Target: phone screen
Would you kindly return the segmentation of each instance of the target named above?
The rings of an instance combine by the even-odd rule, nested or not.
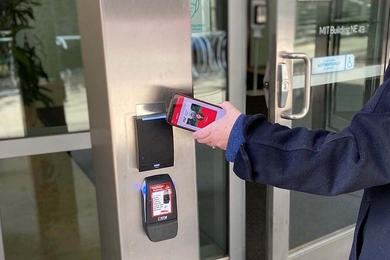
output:
[[[225,115],[225,111],[223,109],[210,104],[195,100],[191,98],[179,95],[175,95],[176,100],[174,104],[172,105],[169,117],[168,117],[171,124],[195,131],[206,126],[215,121],[219,119]]]

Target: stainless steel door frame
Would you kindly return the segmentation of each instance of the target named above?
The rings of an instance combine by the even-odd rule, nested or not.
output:
[[[269,186],[268,189],[267,223],[268,245],[267,259],[294,259],[298,260],[309,259],[319,255],[326,255],[327,259],[340,259],[340,256],[348,256],[353,238],[354,227],[350,226],[304,245],[289,252],[290,191],[276,188]],[[294,79],[291,74],[293,67],[291,61],[282,59],[281,54],[284,52],[294,52],[294,41],[296,6],[298,1],[280,0],[271,0],[267,2],[270,11],[269,20],[269,43],[270,78],[269,82],[270,90],[270,112],[269,117],[270,121],[291,127],[291,121],[282,120],[280,116],[282,111],[287,111],[291,110],[291,103],[292,91],[290,89],[289,98],[286,107],[282,108],[278,106],[278,98],[280,81],[279,79],[278,64],[282,62],[286,63],[290,73],[290,79]],[[385,21],[386,21],[383,39],[382,49],[383,57],[388,57],[383,67],[382,72],[388,64],[390,56],[389,15],[389,11],[387,11]],[[390,2],[387,0],[383,10],[389,10]]]
[[[188,131],[174,128],[175,167],[139,173],[136,164],[135,129],[133,118],[136,114],[136,105],[142,103],[151,103],[162,101],[176,91],[180,92],[191,93],[191,41],[190,12],[189,1],[168,0],[163,2],[149,1],[78,0],[78,5],[80,30],[82,37],[82,50],[86,76],[91,128],[91,141],[93,151],[103,259],[149,259],[167,257],[171,259],[199,259],[198,230],[194,140]],[[161,173],[169,173],[175,183],[177,193],[179,230],[176,238],[157,243],[149,241],[142,227],[141,194],[139,187],[144,177]]]
[[[114,126],[111,106],[113,101],[108,97],[113,95],[107,87],[108,82],[113,83],[113,74],[116,67],[107,68],[107,59],[111,58],[111,62],[115,63],[116,59],[123,61],[123,53],[117,57],[111,52],[120,50],[107,49],[105,38],[110,36],[104,32],[108,29],[103,26],[104,19],[104,1],[79,1],[78,10],[83,44],[84,62],[89,99],[90,118],[94,118],[91,132],[86,132],[15,139],[1,141],[0,158],[6,158],[93,148],[98,168],[99,182],[97,191],[99,198],[100,230],[102,238],[103,257],[110,259],[125,259],[124,255],[136,247],[140,247],[135,238],[127,244],[121,240],[130,236],[122,233],[130,232],[123,220],[123,210],[116,206],[117,200],[124,200],[123,189],[128,189],[131,181],[123,179],[129,176],[141,179],[143,175],[119,164],[128,162],[122,153],[127,147],[127,142],[123,141],[120,145],[110,136],[120,133],[122,139],[124,135],[123,124],[118,115],[115,120],[119,121],[119,127]],[[229,99],[240,111],[245,111],[246,47],[246,3],[242,1],[229,0],[228,6],[229,14],[229,50]],[[237,178],[233,172],[231,163],[229,182],[229,243],[230,255],[226,259],[245,260],[245,182]],[[169,54],[157,53],[157,47],[151,48],[150,52],[160,56],[154,63],[161,66],[158,71],[162,79],[153,78],[148,80],[165,83],[165,87],[189,92],[191,83],[187,66],[191,46],[179,34],[176,38],[180,37],[180,51]],[[194,225],[186,238],[191,239],[190,243],[179,246],[180,251],[172,257],[181,258],[183,251],[188,254],[193,254],[194,259],[198,259],[197,228],[197,222],[193,216],[197,215],[193,202],[195,195],[180,195],[181,203],[190,200],[192,204],[186,207],[186,211],[191,214],[190,220],[194,220]],[[182,26],[179,33],[183,32],[189,21],[189,15],[187,3],[184,4],[169,12],[165,12],[166,20],[176,20],[174,27],[168,30],[158,24],[161,29],[159,36],[164,35],[163,28],[170,36],[177,26]],[[183,66],[183,71],[162,71],[164,66],[161,57],[173,57]],[[191,154],[186,149],[193,151],[192,142],[185,133],[179,131],[178,138],[185,139],[184,143],[186,147],[180,150],[185,154]],[[155,14],[150,20],[139,24],[138,29],[145,30],[155,25],[161,16]],[[137,222],[136,231],[142,239],[142,245],[150,243],[145,241],[145,234],[139,229],[140,221],[131,220],[131,224]],[[129,20],[121,19],[117,26],[127,26]],[[137,97],[141,103],[145,92],[137,92]],[[179,225],[181,229],[181,220],[186,218],[183,214],[179,214]],[[148,9],[150,2],[142,4],[142,8]],[[135,105],[129,105],[123,109],[135,109]],[[135,188],[131,194],[136,194],[138,203],[138,193]],[[132,208],[139,213],[140,209],[138,205]],[[169,73],[177,73],[178,77],[173,78]],[[135,63],[129,65],[135,71]],[[131,102],[135,99],[126,100],[126,105]],[[93,137],[93,147],[91,147],[91,134]],[[130,199],[128,206],[135,204]],[[190,250],[183,249],[187,246],[191,246]],[[172,14],[178,8],[180,12]],[[114,102],[118,101],[118,97],[114,97]],[[186,175],[195,176],[186,171]],[[129,47],[134,42],[128,41]],[[129,49],[138,51],[133,46]],[[186,89],[181,89],[183,83]],[[163,40],[168,44],[169,39]],[[185,177],[180,174],[179,179]],[[180,170],[175,169],[175,174]],[[113,173],[120,170],[119,174]],[[184,189],[182,184],[179,189]],[[131,90],[132,94],[137,91]],[[125,200],[121,205],[126,204]],[[124,225],[125,229],[120,230]]]
[[[293,260],[310,260],[318,258],[318,256],[324,256],[328,259],[340,259],[340,255],[341,256],[349,255],[355,229],[354,225],[345,228],[334,233],[328,235],[302,247],[300,247],[291,251],[288,259]]]
[[[76,150],[89,149],[91,148],[90,133],[88,132],[82,132],[76,133],[54,135],[34,137],[16,139],[4,140],[0,141],[1,142],[0,159],[23,156],[27,156],[39,154],[52,153],[66,151],[72,151]]]
[[[278,103],[278,98],[279,92],[277,86],[281,83],[277,73],[279,69],[278,66],[282,62],[287,65],[290,80],[292,77],[292,64],[291,60],[281,58],[281,53],[285,52],[290,53],[294,51],[295,10],[296,6],[295,1],[272,0],[267,2],[269,13],[268,23],[269,23],[269,73],[269,84],[270,88],[269,95],[269,120],[274,123],[282,124],[291,127],[292,125],[291,121],[281,118],[281,112],[287,112],[291,113],[292,101],[292,90],[288,95],[285,108],[279,108]],[[267,244],[266,251],[267,259],[287,259],[289,251],[289,209],[290,191],[268,186],[267,191]]]
[[[237,107],[240,111],[245,112],[246,86],[246,72],[247,56],[246,52],[247,26],[247,1],[228,0],[228,98],[231,103]],[[233,171],[233,165],[231,162],[229,165],[229,256],[231,260],[244,260],[245,259],[245,197],[245,182],[238,178]]]
[[[0,260],[5,260],[4,242],[3,239],[2,225],[1,218],[0,219]]]
[[[294,259],[298,260],[308,259],[312,259],[314,255],[318,256],[319,252],[334,252],[326,255],[337,260],[339,255],[348,255],[353,236],[353,226],[342,232],[337,232],[303,247],[290,252],[289,249],[290,213],[290,191],[270,186],[267,186],[267,233],[268,238],[267,255],[267,259]],[[289,1],[277,0],[268,2],[271,12],[269,21],[270,31],[269,39],[270,43],[274,48],[270,48],[270,80],[269,84],[270,88],[270,98],[269,121],[292,127],[292,121],[283,119],[282,114],[290,114],[292,106],[292,89],[291,87],[286,106],[282,108],[279,107],[278,99],[280,90],[281,80],[279,75],[280,71],[278,65],[284,62],[287,66],[289,74],[289,79],[293,79],[292,74],[293,68],[291,60],[284,59],[286,53],[294,53],[296,1]],[[346,245],[338,250],[332,250],[338,245]],[[290,80],[290,86],[292,87],[292,80]]]
[[[390,9],[389,11],[390,5],[390,1],[387,1],[386,5],[385,10],[389,10],[386,13],[385,21],[387,21],[387,24],[385,25],[387,29],[383,38],[384,40],[383,44],[383,48],[382,52],[384,56],[383,59],[384,60],[386,61],[384,65],[383,72],[390,64]],[[383,76],[381,79],[381,82],[383,82]]]
[[[290,191],[268,186],[267,209],[267,222],[268,244],[267,259],[312,259],[313,255],[318,255],[319,252],[333,252],[335,259],[340,255],[348,255],[349,251],[353,236],[353,228],[349,228],[341,233],[333,234],[293,251],[289,251],[290,200]],[[270,80],[269,84],[270,88],[270,112],[269,117],[271,122],[282,124],[291,127],[293,122],[281,118],[281,112],[291,112],[292,100],[292,91],[291,88],[285,108],[280,108],[278,103],[279,87],[280,83],[278,63],[286,63],[289,71],[289,78],[292,79],[292,74],[293,68],[291,60],[283,59],[282,53],[294,53],[294,42],[296,3],[295,1],[289,1],[277,0],[268,2],[271,12],[269,21],[270,31],[270,46],[275,47],[270,49]],[[332,250],[337,245],[345,245],[345,247],[338,250]],[[348,252],[344,252],[346,247]],[[328,254],[332,259],[332,256]]]

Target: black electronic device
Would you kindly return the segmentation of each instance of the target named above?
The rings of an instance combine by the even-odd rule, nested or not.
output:
[[[141,186],[143,210],[143,223],[145,231],[149,239],[154,242],[158,242],[176,237],[178,230],[178,225],[177,202],[175,187],[172,180],[168,174],[159,174],[161,175],[150,176],[145,178]]]
[[[136,130],[137,162],[139,172],[174,166],[174,154],[173,133],[172,126],[168,124],[165,119],[165,114],[162,115],[153,115],[138,117],[135,120]]]

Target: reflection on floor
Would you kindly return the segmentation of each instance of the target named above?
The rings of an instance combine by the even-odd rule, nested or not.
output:
[[[228,223],[227,212],[227,189],[226,191],[227,179],[225,174],[225,161],[223,160],[224,154],[221,150],[214,150],[207,146],[199,144],[196,144],[197,178],[198,202],[200,249],[201,259],[208,259],[225,256],[228,254],[227,235],[227,227]]]
[[[100,259],[100,247],[95,189],[90,181],[73,161],[67,152],[6,159],[0,160],[0,212],[5,254],[7,260],[22,260],[77,259]]]

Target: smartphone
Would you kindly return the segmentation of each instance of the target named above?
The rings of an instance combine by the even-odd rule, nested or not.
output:
[[[202,128],[219,119],[224,116],[226,112],[220,107],[188,96],[181,94],[175,93],[172,98],[170,104],[168,108],[166,119],[169,124],[192,131],[196,131]]]

